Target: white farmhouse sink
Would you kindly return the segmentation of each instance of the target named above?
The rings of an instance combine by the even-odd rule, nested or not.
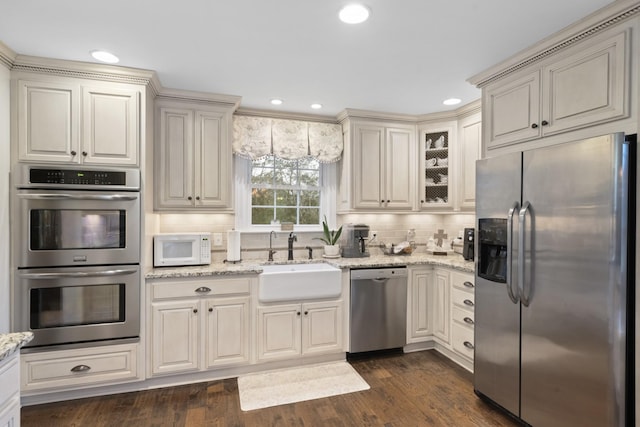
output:
[[[328,264],[297,264],[267,265],[263,266],[263,273],[259,275],[258,297],[260,302],[266,302],[338,297],[341,293],[341,270]]]

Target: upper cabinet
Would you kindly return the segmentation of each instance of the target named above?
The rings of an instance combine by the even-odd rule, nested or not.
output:
[[[230,132],[233,109],[227,106],[213,105],[169,99],[159,99],[156,103],[156,159],[154,171],[156,187],[155,210],[219,210],[232,208],[232,158]]]
[[[457,160],[458,170],[455,177],[456,189],[456,208],[460,210],[475,210],[475,198],[476,180],[475,165],[481,154],[482,128],[481,114],[479,112],[461,118],[458,122]]]
[[[345,202],[353,208],[360,210],[412,210],[415,198],[415,127],[386,123],[367,123],[352,123],[350,131],[351,139],[345,143],[345,157],[343,161],[343,172],[351,170],[350,174],[343,174],[341,184],[349,186],[343,194],[350,194],[352,199]],[[351,164],[346,163],[351,159]]]
[[[456,138],[455,122],[447,122],[449,123],[430,125],[420,130],[420,186],[421,190],[419,203],[421,209],[452,209],[454,200],[451,187],[454,179],[450,179],[450,171],[454,171],[453,164],[450,158],[453,152],[452,145]]]
[[[36,79],[15,79],[13,103],[17,125],[15,133],[17,137],[17,160],[23,162],[50,162],[74,164],[138,166],[141,136],[141,109],[144,86],[128,84],[89,81],[67,78],[45,79],[39,80],[36,75]]]
[[[637,54],[632,54],[638,35],[638,18],[629,19],[633,13],[621,1],[602,12],[602,16],[594,16],[578,23],[504,62],[469,80],[483,89],[482,99],[484,138],[483,154],[487,156],[505,152],[525,149],[618,131],[637,132],[637,76]],[[632,11],[638,14],[638,7]]]

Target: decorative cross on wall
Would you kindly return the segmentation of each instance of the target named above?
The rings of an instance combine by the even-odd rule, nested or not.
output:
[[[438,247],[442,247],[443,243],[443,239],[444,239],[448,238],[448,234],[445,233],[443,229],[438,229],[437,233],[434,234],[434,239],[436,239],[436,244]]]

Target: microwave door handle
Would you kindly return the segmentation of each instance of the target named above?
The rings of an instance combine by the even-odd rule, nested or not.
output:
[[[41,193],[37,194],[18,194],[18,198],[41,200],[80,200],[103,201],[130,201],[138,199],[136,195],[105,194],[99,195],[87,195],[65,194],[64,193],[58,194],[44,194]]]
[[[513,273],[512,269],[513,255],[513,217],[519,206],[519,202],[515,202],[512,207],[508,212],[507,229],[507,242],[508,246],[507,251],[507,274],[506,283],[509,299],[515,304],[519,304],[519,296],[513,290]]]
[[[525,288],[529,288],[525,283],[525,239],[526,215],[530,208],[530,203],[527,201],[520,210],[519,215],[519,242],[518,265],[518,287],[522,304],[527,308],[530,304],[528,292],[525,292]]]
[[[19,273],[21,277],[31,279],[41,279],[64,278],[75,278],[94,277],[117,276],[137,273],[137,269],[115,269],[117,270],[112,270],[89,272],[58,272],[36,273]]]

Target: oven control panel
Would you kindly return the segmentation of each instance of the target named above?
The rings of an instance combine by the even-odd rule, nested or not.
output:
[[[77,185],[126,185],[126,173],[122,171],[107,171],[89,170],[67,169],[56,169],[32,168],[30,171],[29,181],[33,184],[54,184]]]

